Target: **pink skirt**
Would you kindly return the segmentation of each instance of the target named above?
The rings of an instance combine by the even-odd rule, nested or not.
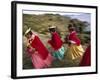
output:
[[[44,61],[39,54],[37,53],[39,52],[34,52],[36,53],[33,53],[31,57],[33,66],[37,69],[45,68],[50,66],[53,60],[53,56],[52,58],[51,54],[47,54],[49,55],[47,57]]]

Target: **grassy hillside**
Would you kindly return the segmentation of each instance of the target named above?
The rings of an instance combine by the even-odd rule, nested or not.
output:
[[[57,14],[51,14],[37,15],[33,15],[35,14],[31,15],[25,14],[23,16],[23,22],[24,26],[23,24],[24,30],[24,32],[26,28],[24,27],[26,26],[30,27],[34,30],[40,33],[46,33],[48,30],[48,26],[53,25],[57,26],[57,28],[61,31],[66,31],[67,28],[66,28],[69,22],[70,22],[70,18],[69,17],[65,17]]]

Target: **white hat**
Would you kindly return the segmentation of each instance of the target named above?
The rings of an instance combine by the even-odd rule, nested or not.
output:
[[[50,27],[49,28],[49,29],[56,28],[56,26],[52,26]]]
[[[30,28],[26,30],[25,35],[29,33],[31,30],[31,28]]]

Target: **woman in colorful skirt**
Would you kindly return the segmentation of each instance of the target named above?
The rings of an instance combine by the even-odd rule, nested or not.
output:
[[[54,26],[50,27],[49,26],[49,30],[51,34],[51,38],[52,39],[48,40],[48,42],[51,46],[52,50],[51,48],[52,52],[52,55],[57,59],[62,60],[64,57],[64,53],[65,51],[63,45],[62,47],[63,43],[60,37],[56,31],[56,27]]]
[[[84,52],[84,51],[82,47],[80,39],[79,39],[75,30],[75,26],[74,28],[73,24],[69,24],[68,27],[69,32],[70,32],[66,39],[66,41],[68,44],[68,51],[71,55],[72,60],[76,59],[80,57],[82,57],[82,56]]]
[[[25,34],[26,37],[28,41],[27,50],[29,54],[30,56],[31,54],[31,59],[34,67],[37,69],[49,67],[51,65],[53,58],[46,48],[43,44],[39,38],[36,34],[33,34],[35,33],[30,30],[32,29],[28,29]]]

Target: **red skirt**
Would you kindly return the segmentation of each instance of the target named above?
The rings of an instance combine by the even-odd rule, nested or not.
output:
[[[91,64],[91,46],[88,46],[86,50],[82,59],[80,63],[80,66],[90,66]]]

